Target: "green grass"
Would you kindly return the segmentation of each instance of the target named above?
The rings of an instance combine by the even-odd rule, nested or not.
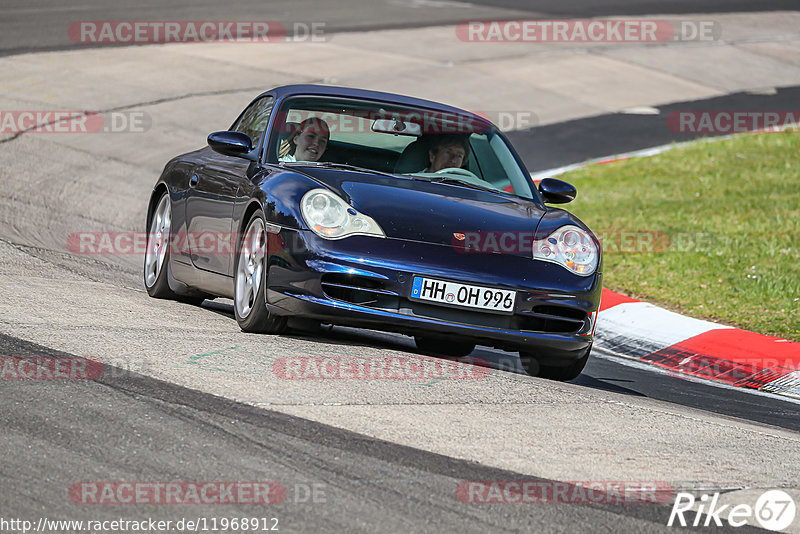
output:
[[[559,177],[578,187],[578,198],[568,207],[599,234],[613,236],[605,239],[604,278],[605,287],[682,313],[800,342],[800,132],[746,135],[727,140],[699,143],[674,149],[654,157],[634,159],[607,165],[595,165]],[[641,246],[620,242],[621,232],[639,232]],[[657,232],[648,252],[648,232]]]

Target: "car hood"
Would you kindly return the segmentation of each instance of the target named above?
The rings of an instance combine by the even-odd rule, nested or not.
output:
[[[506,233],[510,233],[515,243],[521,235],[532,236],[545,211],[536,202],[503,194],[491,193],[451,184],[434,183],[402,177],[385,176],[368,173],[304,167],[303,172],[333,190],[360,212],[371,217],[378,223],[389,238],[408,240],[452,246],[479,245],[486,247],[486,252],[502,252],[525,256],[532,254],[530,248],[494,247],[494,243]]]

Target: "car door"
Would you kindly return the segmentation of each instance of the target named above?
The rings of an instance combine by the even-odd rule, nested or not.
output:
[[[208,155],[190,176],[186,198],[187,240],[193,265],[197,268],[232,277],[236,238],[233,225],[233,211],[238,192],[249,179],[249,174],[255,164],[242,158],[219,154],[208,149]],[[253,141],[254,145],[258,146],[273,107],[273,97],[267,96],[253,102],[233,125],[232,130],[248,134]]]

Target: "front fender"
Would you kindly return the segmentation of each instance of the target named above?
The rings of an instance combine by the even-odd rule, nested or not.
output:
[[[329,188],[310,177],[296,172],[276,169],[259,178],[254,185],[258,188],[253,197],[259,201],[265,214],[267,221],[283,227],[298,230],[309,230],[301,214],[300,203],[303,196],[309,191],[316,188]]]

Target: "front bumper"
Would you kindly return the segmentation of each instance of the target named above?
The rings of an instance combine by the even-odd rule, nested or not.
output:
[[[269,246],[267,301],[272,313],[312,318],[330,323],[417,335],[429,334],[460,339],[471,338],[477,343],[507,350],[532,352],[544,360],[572,361],[581,358],[591,343],[602,283],[600,272],[586,278],[574,275],[557,265],[517,256],[463,253],[452,247],[394,239],[357,236],[335,241],[323,240],[311,232],[282,229],[279,234],[273,234]],[[513,313],[505,314],[451,307],[408,299],[414,275],[516,291],[517,297]]]

